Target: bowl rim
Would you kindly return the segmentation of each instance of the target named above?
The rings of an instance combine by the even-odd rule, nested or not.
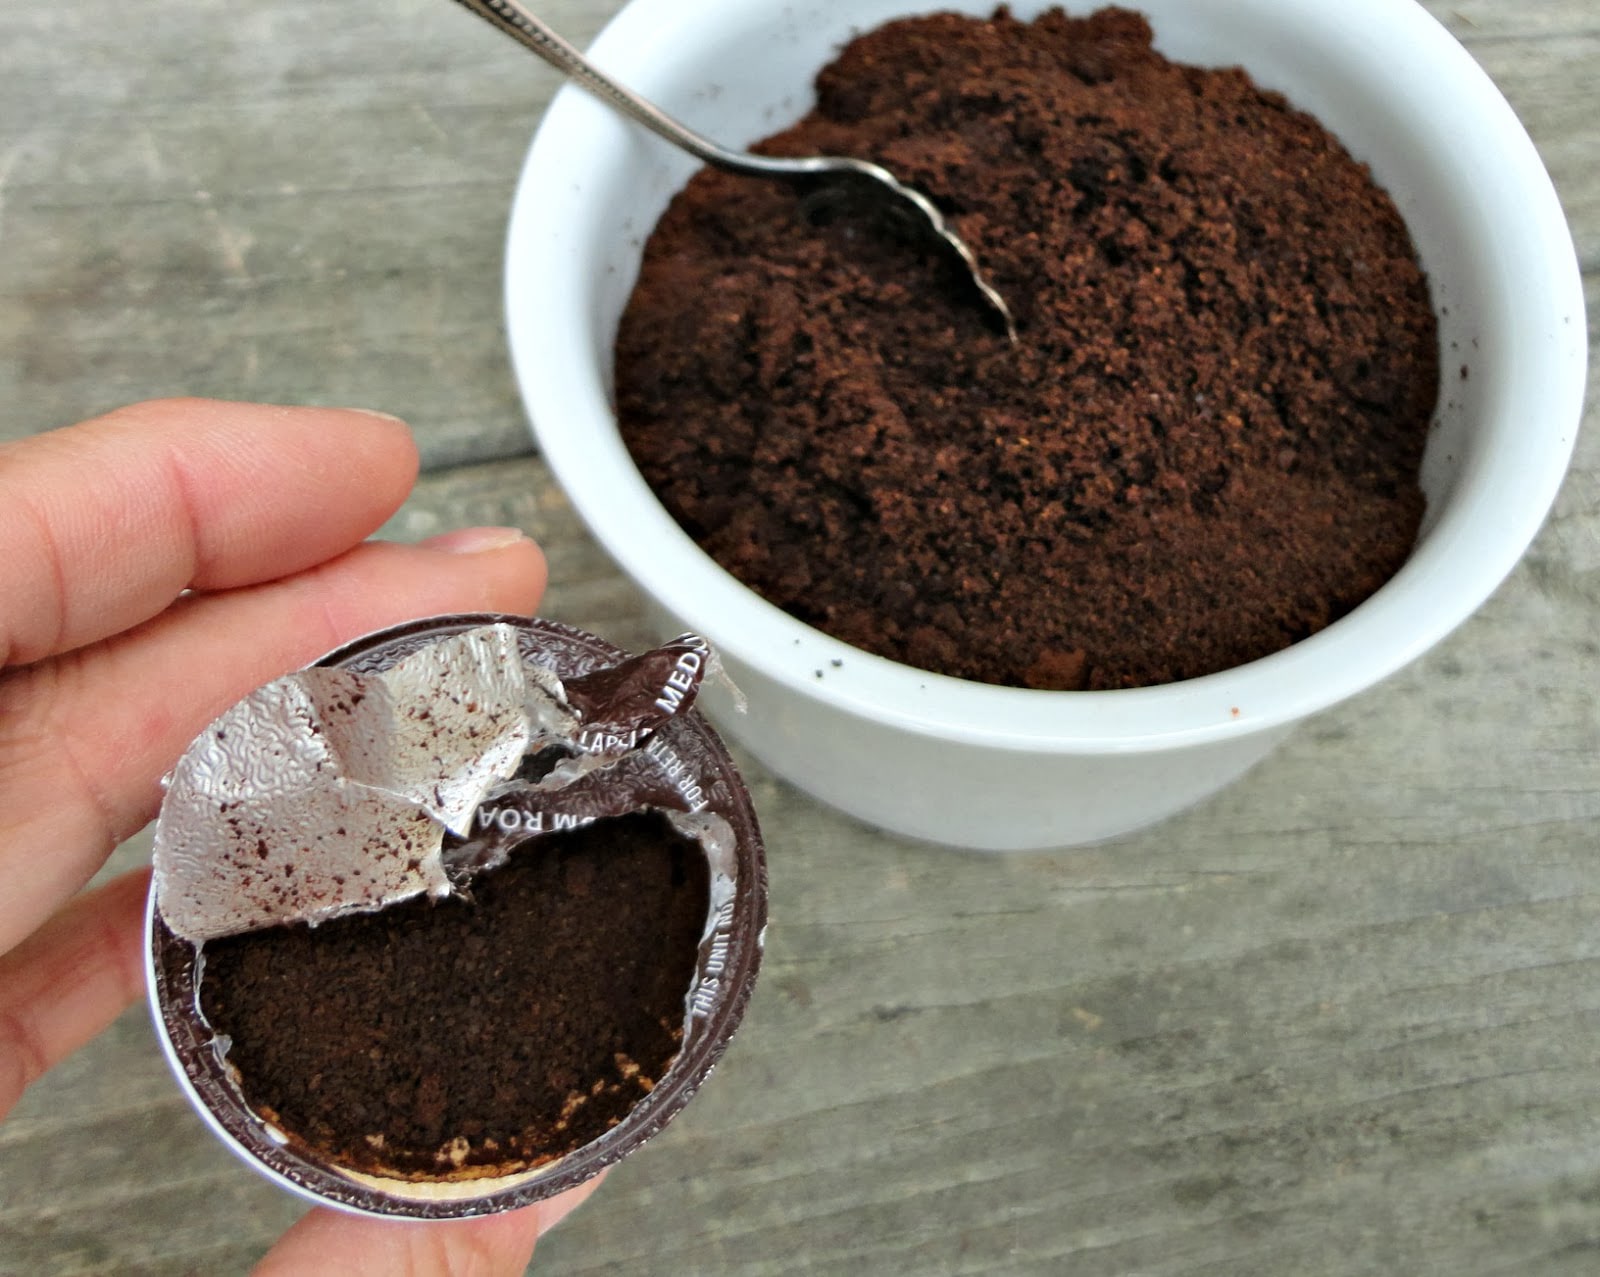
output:
[[[605,163],[630,137],[627,126],[572,84],[559,91],[539,127],[521,170],[508,227],[504,300],[513,367],[536,442],[573,507],[616,564],[667,611],[689,621],[729,658],[802,698],[849,716],[922,736],[1004,749],[1072,753],[1137,752],[1186,746],[1290,724],[1362,691],[1416,659],[1473,613],[1509,574],[1544,521],[1569,464],[1587,384],[1584,299],[1576,254],[1558,196],[1531,140],[1497,87],[1443,26],[1412,0],[1347,0],[1341,20],[1387,25],[1435,75],[1451,77],[1476,146],[1491,154],[1517,196],[1520,219],[1512,229],[1538,262],[1542,280],[1520,279],[1527,293],[1548,296],[1541,325],[1520,346],[1516,385],[1538,389],[1545,405],[1539,429],[1523,438],[1525,470],[1508,492],[1471,495],[1454,502],[1393,579],[1344,617],[1291,647],[1229,670],[1160,686],[1106,691],[1040,691],[983,684],[916,669],[855,648],[795,619],[741,584],[695,545],[652,496],[621,445],[603,376],[584,344],[593,304],[573,252],[563,253],[563,217],[583,208],[583,166]],[[631,0],[602,31],[589,53],[625,82],[643,84],[675,37],[713,23],[715,4],[689,14],[674,0]],[[533,277],[546,281],[538,295],[518,283]],[[1494,496],[1516,498],[1509,510],[1495,507]],[[907,4],[907,14],[941,7]],[[1492,536],[1482,527],[1493,506]],[[1479,514],[1471,527],[1462,507]]]

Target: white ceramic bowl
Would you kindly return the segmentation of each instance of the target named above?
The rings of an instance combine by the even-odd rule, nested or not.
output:
[[[1555,193],[1531,142],[1495,86],[1450,35],[1412,0],[1142,0],[1164,55],[1200,65],[1239,65],[1327,125],[1391,193],[1413,232],[1439,313],[1444,392],[1422,470],[1428,508],[1418,545],[1399,574],[1347,617],[1287,650],[1229,671],[1165,686],[1110,692],[1037,692],[952,680],[863,653],[804,625],[756,596],[700,552],[653,498],[621,444],[609,400],[614,329],[636,275],[642,241],[695,164],[569,85],[555,100],[530,150],[512,216],[507,267],[508,324],[515,367],[540,448],[591,531],[659,609],[664,628],[691,627],[713,640],[749,701],[748,715],[720,712],[719,723],[775,771],[824,801],[893,832],[979,849],[1036,848],[1104,839],[1165,817],[1232,781],[1305,718],[1362,690],[1414,659],[1465,619],[1510,571],[1545,517],[1571,455],[1584,390],[1585,314],[1575,253]],[[941,8],[988,14],[993,0],[633,0],[594,43],[592,56],[611,73],[723,143],[745,145],[797,119],[812,103],[811,79],[849,36],[896,16]],[[1049,6],[1017,0],[1018,17]]]

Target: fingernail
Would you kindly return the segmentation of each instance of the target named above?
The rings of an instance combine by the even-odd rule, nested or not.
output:
[[[342,410],[356,413],[387,422],[404,426],[408,424],[400,417],[381,411],[356,407],[350,407]]]
[[[425,539],[420,544],[426,547],[454,554],[469,555],[502,549],[528,539],[520,529],[507,527],[478,527],[452,531]]]

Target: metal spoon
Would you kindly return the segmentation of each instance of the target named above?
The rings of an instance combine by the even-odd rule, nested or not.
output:
[[[507,34],[607,103],[654,133],[710,165],[736,174],[782,180],[813,189],[820,198],[842,191],[851,196],[861,194],[908,226],[949,258],[969,278],[981,306],[1015,345],[1018,339],[1015,324],[1007,303],[982,275],[972,250],[957,236],[930,200],[875,163],[844,157],[773,158],[725,149],[695,132],[599,71],[576,49],[516,0],[457,0],[461,4]]]

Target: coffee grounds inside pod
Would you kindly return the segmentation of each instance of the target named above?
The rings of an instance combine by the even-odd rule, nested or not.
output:
[[[615,1127],[664,1075],[682,1044],[685,1006],[710,905],[705,851],[657,814],[641,812],[525,842],[502,866],[471,878],[464,893],[436,901],[423,898],[322,924],[273,927],[205,943],[200,1009],[214,1031],[229,1038],[227,1060],[247,1105],[297,1143],[330,1162],[358,1172],[411,1180],[454,1179],[514,1173],[561,1158]]]

